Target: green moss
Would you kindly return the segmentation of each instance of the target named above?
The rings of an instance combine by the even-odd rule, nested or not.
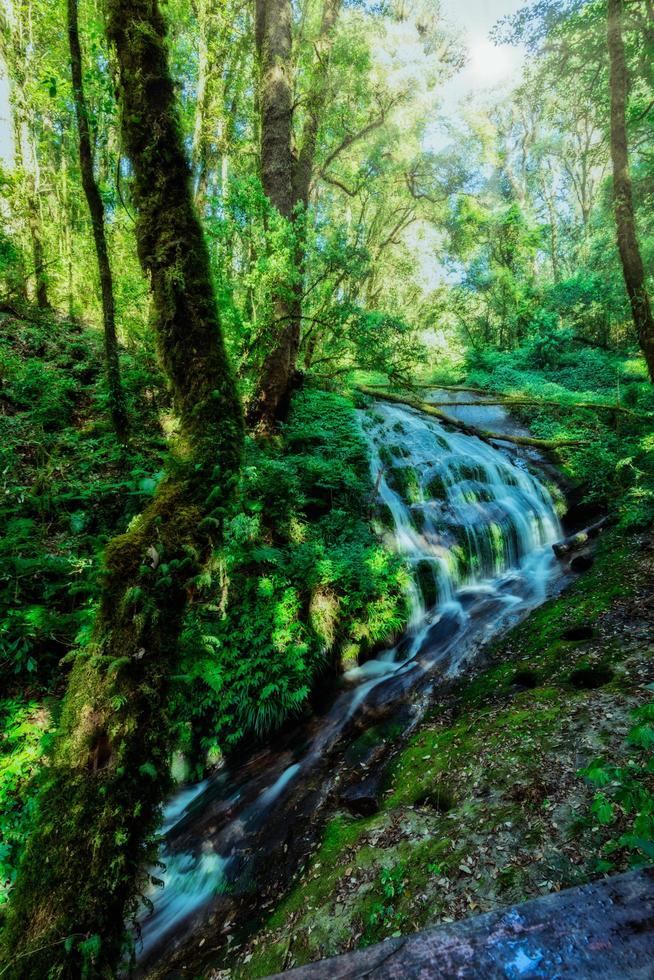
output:
[[[443,500],[447,499],[448,493],[448,489],[446,483],[440,475],[437,474],[431,477],[426,486],[426,495],[429,499],[438,500]]]
[[[422,497],[420,486],[415,470],[412,467],[395,465],[388,468],[386,472],[386,479],[389,486],[393,489],[408,503],[416,503],[420,501]]]

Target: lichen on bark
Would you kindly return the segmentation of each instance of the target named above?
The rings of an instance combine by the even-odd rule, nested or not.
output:
[[[123,144],[134,168],[133,197],[137,212],[136,234],[140,261],[152,289],[152,322],[162,363],[170,382],[180,423],[165,474],[149,508],[106,548],[104,584],[91,642],[75,657],[55,744],[45,770],[33,826],[12,895],[3,940],[4,978],[113,977],[126,945],[123,922],[136,909],[162,801],[169,784],[170,737],[167,714],[169,688],[189,586],[220,539],[222,523],[238,477],[244,428],[236,385],[225,350],[204,238],[192,201],[190,178],[167,60],[164,22],[155,0],[106,0],[107,31],[117,56]]]

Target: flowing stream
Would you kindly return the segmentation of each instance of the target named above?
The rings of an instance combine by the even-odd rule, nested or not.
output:
[[[465,660],[473,657],[482,642],[512,624],[545,599],[559,572],[550,546],[562,536],[551,493],[528,467],[528,453],[499,449],[468,435],[449,431],[436,420],[399,405],[379,401],[372,411],[361,413],[361,427],[370,448],[372,474],[379,504],[388,524],[387,543],[404,555],[412,571],[410,624],[399,643],[344,675],[347,686],[322,716],[317,716],[273,748],[263,750],[232,772],[225,768],[206,781],[183,789],[169,804],[164,814],[163,885],[150,892],[154,910],[143,915],[137,952],[145,974],[156,964],[157,975],[166,976],[168,966],[200,962],[270,894],[272,902],[310,848],[313,839],[309,829],[315,815],[332,799],[352,774],[347,750],[363,727],[387,716],[400,717],[407,733],[419,722],[435,686],[456,674]],[[465,418],[508,433],[516,428],[503,414],[476,407]]]

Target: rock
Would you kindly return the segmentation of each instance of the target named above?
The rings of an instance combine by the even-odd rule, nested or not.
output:
[[[587,571],[593,566],[594,562],[593,556],[589,554],[581,554],[574,557],[570,562],[570,570],[576,573],[579,573]]]
[[[380,806],[381,786],[381,774],[372,774],[358,783],[347,787],[340,795],[340,801],[352,813],[361,816],[370,816],[377,812]]]
[[[393,937],[379,944],[294,969],[284,974],[284,980],[351,980],[364,977],[376,980],[416,980],[459,977],[499,980],[509,977],[540,978],[563,977],[587,980],[618,977],[622,980],[641,980],[651,976],[654,951],[654,869],[643,868],[579,887],[540,897],[513,907],[438,926],[405,936]]]

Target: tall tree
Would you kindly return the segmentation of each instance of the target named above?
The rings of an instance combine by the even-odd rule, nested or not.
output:
[[[35,46],[32,27],[33,11],[29,2],[22,2],[0,9],[0,53],[8,69],[10,81],[10,100],[13,128],[15,167],[22,176],[21,204],[31,244],[34,282],[34,297],[39,308],[47,310],[50,306],[48,294],[48,281],[42,233],[41,192],[41,177],[36,137],[34,131],[36,120],[28,101],[28,79],[32,81],[35,70]]]
[[[306,244],[306,216],[314,168],[320,116],[327,93],[329,59],[334,29],[343,0],[324,0],[319,33],[314,46],[315,53],[313,68],[305,98],[305,115],[299,151],[295,152],[293,141],[294,98],[292,52],[292,5],[290,0],[256,0],[256,42],[259,65],[259,101],[261,120],[261,173],[263,189],[272,204],[287,221],[295,221],[295,242],[293,260],[294,280],[281,285],[275,304],[275,324],[268,341],[268,348],[258,381],[257,391],[248,408],[248,420],[251,425],[268,428],[286,411],[300,345],[302,310],[302,274]]]
[[[90,213],[101,289],[102,303],[106,370],[111,418],[118,437],[122,440],[126,437],[128,426],[125,398],[122,384],[116,331],[113,280],[105,229],[104,206],[94,174],[94,164],[88,112],[83,83],[82,60],[78,22],[78,0],[67,0],[67,20],[74,100],[79,136],[79,153],[82,182]]]
[[[613,166],[613,193],[618,245],[624,278],[638,339],[646,361],[650,378],[654,383],[654,320],[646,287],[644,266],[637,237],[631,178],[630,174],[626,117],[629,81],[622,30],[623,0],[608,0],[607,38],[610,64],[610,89],[611,105],[610,122],[611,154]]]
[[[150,505],[126,533],[114,538],[106,548],[104,585],[90,646],[76,656],[50,764],[46,767],[33,829],[17,878],[3,940],[7,957],[5,978],[113,977],[123,949],[125,917],[135,909],[151,837],[158,823],[160,803],[169,786],[170,743],[167,720],[168,694],[190,582],[196,576],[219,538],[240,465],[243,432],[239,399],[224,346],[205,240],[193,206],[190,176],[167,58],[164,23],[156,0],[106,0],[107,32],[117,54],[123,143],[132,163],[137,242],[141,266],[151,282],[153,323],[161,359],[173,392],[180,425],[165,475]]]
[[[260,117],[261,180],[264,192],[272,205],[289,224],[293,216],[293,83],[292,60],[292,0],[256,0],[255,15],[255,32],[258,68],[258,98]],[[293,357],[294,317],[293,284],[279,282],[273,304],[273,322],[266,324],[262,340],[267,350],[262,366],[255,393],[248,406],[248,423],[253,427],[270,428],[280,413],[280,407],[286,394],[294,366]]]

